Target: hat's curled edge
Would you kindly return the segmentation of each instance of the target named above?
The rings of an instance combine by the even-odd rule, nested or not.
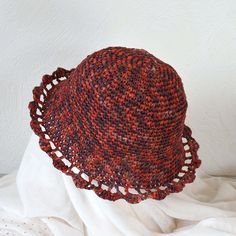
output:
[[[201,165],[201,161],[198,157],[197,150],[199,149],[199,145],[192,136],[192,130],[185,124],[182,137],[182,142],[184,146],[185,158],[184,165],[178,175],[170,183],[160,186],[156,189],[145,190],[143,189],[131,189],[126,186],[116,186],[112,188],[101,183],[94,184],[94,180],[87,176],[89,178],[84,178],[85,174],[81,171],[75,173],[73,169],[74,166],[65,158],[57,155],[58,148],[54,144],[46,132],[45,128],[43,126],[43,116],[42,111],[44,102],[49,94],[51,89],[62,81],[69,78],[70,73],[76,69],[67,70],[59,67],[50,75],[43,75],[41,84],[33,89],[33,101],[30,102],[28,106],[31,118],[30,125],[35,134],[39,137],[39,142],[40,148],[50,156],[53,162],[54,167],[61,171],[65,174],[72,177],[76,187],[84,189],[92,190],[100,197],[108,200],[115,201],[119,199],[123,199],[130,203],[138,203],[141,201],[149,198],[159,200],[163,199],[171,193],[181,192],[187,183],[192,183],[196,177],[195,173],[197,168]]]

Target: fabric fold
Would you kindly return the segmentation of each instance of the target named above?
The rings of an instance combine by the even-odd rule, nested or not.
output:
[[[0,234],[8,232],[17,235],[24,235],[23,232],[27,232],[29,236],[40,235],[38,232],[43,232],[45,236],[79,235],[92,236],[108,235],[121,236],[141,236],[146,235],[151,236],[168,235],[166,236],[205,235],[212,235],[216,236],[229,235],[236,235],[236,178],[197,176],[193,184],[187,185],[182,192],[171,194],[162,201],[150,199],[145,200],[137,204],[131,204],[122,199],[113,202],[99,198],[93,191],[76,188],[71,177],[63,174],[54,168],[49,157],[38,147],[38,137],[33,133],[26,149],[20,166],[18,170],[0,179]]]

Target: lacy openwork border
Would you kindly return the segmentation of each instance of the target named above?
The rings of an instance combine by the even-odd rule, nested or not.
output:
[[[67,175],[71,176],[76,186],[77,187],[92,190],[101,198],[114,201],[120,199],[124,199],[130,203],[137,203],[143,200],[150,198],[158,200],[164,199],[164,198],[171,193],[183,191],[185,184],[193,182],[195,178],[195,169],[199,167],[202,161],[198,157],[197,152],[199,145],[192,136],[192,131],[188,126],[184,125],[184,129],[182,137],[182,142],[184,146],[185,154],[185,160],[184,165],[176,177],[170,182],[155,189],[138,189],[130,188],[127,186],[113,186],[112,188],[89,177],[66,159],[50,138],[46,131],[45,127],[43,125],[43,108],[44,102],[47,98],[52,88],[62,81],[69,78],[70,73],[75,69],[67,70],[60,67],[50,75],[43,75],[41,84],[33,89],[33,100],[29,103],[28,107],[30,111],[31,120],[30,125],[33,130],[39,137],[39,142],[40,148],[50,156],[53,162],[53,166]]]

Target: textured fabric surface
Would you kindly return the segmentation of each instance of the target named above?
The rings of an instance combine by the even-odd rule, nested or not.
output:
[[[105,199],[114,200],[122,198],[131,203],[137,203],[145,199],[150,198],[161,200],[171,193],[182,191],[185,184],[193,182],[195,175],[195,169],[199,167],[201,162],[198,157],[197,152],[199,145],[192,136],[191,129],[184,123],[187,109],[187,102],[186,97],[181,79],[175,70],[169,65],[143,49],[120,47],[108,47],[95,52],[85,58],[75,69],[67,70],[59,68],[50,75],[44,75],[40,85],[33,89],[34,100],[29,103],[30,114],[32,118],[31,127],[40,138],[40,146],[53,160],[53,165],[64,173],[72,177],[76,187],[94,190],[97,195]]]
[[[74,236],[102,236],[106,235],[123,236],[141,236],[145,235],[156,236],[163,235],[172,236],[207,236],[211,235],[218,236],[231,236],[236,235],[236,179],[230,178],[202,176],[200,168],[194,183],[186,186],[182,192],[171,194],[161,201],[157,201],[152,199],[148,199],[137,204],[129,204],[123,199],[114,202],[105,200],[100,198],[92,191],[76,188],[71,178],[52,167],[51,162],[46,153],[41,150],[38,145],[39,138],[33,134],[23,157],[20,168],[17,172],[0,179],[0,235],[23,235],[36,236],[40,235],[49,236],[63,236],[67,235]]]

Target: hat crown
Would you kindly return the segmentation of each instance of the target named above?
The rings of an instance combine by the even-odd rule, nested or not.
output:
[[[82,124],[88,128],[95,127],[100,139],[105,138],[109,135],[110,141],[114,139],[115,142],[122,142],[128,145],[139,144],[142,149],[146,147],[148,150],[155,142],[155,149],[162,150],[172,144],[176,143],[182,134],[187,105],[186,97],[181,79],[173,68],[152,55],[145,50],[141,49],[118,47],[110,47],[98,51],[86,57],[79,65],[71,76],[70,80],[71,102],[77,109],[73,111],[78,120],[85,118],[87,124]],[[104,137],[100,137],[102,133]]]

